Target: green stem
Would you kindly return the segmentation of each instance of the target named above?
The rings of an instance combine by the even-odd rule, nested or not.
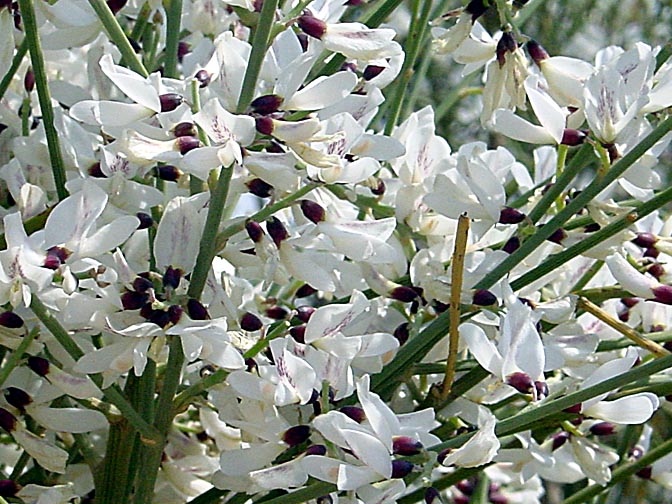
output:
[[[669,439],[662,443],[655,448],[650,450],[638,460],[621,466],[613,471],[611,479],[606,485],[593,484],[577,492],[568,498],[564,500],[562,504],[579,504],[584,503],[616,484],[621,482],[632,476],[639,471],[672,452],[672,439]]]
[[[177,68],[178,58],[178,49],[180,34],[180,29],[182,9],[183,4],[182,0],[169,0],[169,4],[166,10],[167,19],[166,28],[166,43],[165,52],[164,73],[165,77],[172,78],[178,78]]]
[[[10,66],[0,82],[0,99],[2,99],[10,84],[13,78],[21,64],[24,57],[28,51],[28,38],[24,37],[23,41],[19,46]]]
[[[503,261],[474,286],[475,289],[486,289],[492,286],[501,278],[508,273],[540,245],[558,229],[620,176],[636,161],[642,156],[672,128],[672,115],[661,123],[627,154],[614,164],[611,168],[603,177],[597,178],[579,194],[558,214],[521,245],[521,247]]]
[[[264,0],[258,24],[254,32],[252,40],[252,48],[247,66],[237,107],[237,112],[242,113],[247,109],[254,96],[257,81],[269,43],[276,12],[278,4],[278,0]]]
[[[16,349],[9,356],[0,369],[0,388],[2,385],[12,371],[17,365],[35,337],[39,334],[39,328],[36,328],[26,333]]]
[[[137,485],[135,499],[135,504],[151,504],[157,477],[168,435],[174,419],[175,413],[173,406],[173,400],[180,381],[184,356],[180,336],[168,336],[169,355],[162,386],[159,396],[156,411],[154,426],[161,436],[160,441],[151,445],[143,446],[141,457],[142,469],[137,480]]]
[[[51,102],[51,98],[48,86],[45,64],[38,32],[32,0],[19,0],[20,9],[32,65],[45,132],[53,176],[59,200],[64,200],[69,194],[65,187],[66,177],[64,164],[59,141],[59,135],[54,124],[54,113]]]
[[[575,257],[591,249],[612,236],[626,229],[634,223],[666,204],[672,201],[672,187],[661,192],[640,206],[636,212],[629,213],[596,232],[592,233],[586,238],[561,252],[553,255],[537,267],[529,271],[512,282],[511,286],[515,291],[545,275],[554,271],[563,264]]]
[[[129,68],[144,77],[148,77],[149,73],[138,57],[125,34],[105,0],[88,0],[92,8],[93,8],[104,27],[110,39],[117,47],[121,53],[124,61],[127,63]]]
[[[202,292],[215,255],[217,251],[216,244],[217,235],[228,193],[233,170],[233,166],[221,168],[216,185],[212,191],[205,225],[194,270],[191,276],[190,285],[188,291],[188,297],[199,299]]]
[[[390,110],[385,127],[385,135],[391,134],[399,119],[409,82],[413,74],[413,70],[423,42],[424,41],[432,5],[432,0],[425,0],[422,6],[422,10],[419,17],[415,19],[411,27],[408,37],[406,55],[400,74],[397,78],[389,110]]]

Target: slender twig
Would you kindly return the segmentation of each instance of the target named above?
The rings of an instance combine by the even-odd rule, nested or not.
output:
[[[13,58],[10,66],[0,82],[0,99],[2,99],[10,84],[13,78],[21,64],[24,57],[28,51],[28,38],[25,36]]]
[[[0,368],[0,388],[2,385],[19,362],[26,351],[34,339],[39,333],[39,329],[37,327],[30,331],[26,331],[18,346],[9,356]]]
[[[182,0],[170,0],[166,12],[167,16],[166,29],[166,42],[165,51],[164,76],[171,78],[178,78],[177,68],[178,58],[178,50],[180,35],[180,29],[182,10]]]
[[[65,187],[66,179],[65,168],[59,140],[59,136],[54,123],[55,119],[47,80],[45,64],[38,31],[32,0],[19,0],[20,9],[32,65],[45,132],[53,176],[59,200],[64,200],[69,194]]]
[[[637,344],[637,345],[659,357],[672,354],[659,344],[643,337],[636,331],[629,326],[617,320],[608,313],[587,299],[580,297],[577,305],[600,320]]]

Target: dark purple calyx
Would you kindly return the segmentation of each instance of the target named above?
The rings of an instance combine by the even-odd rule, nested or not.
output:
[[[173,133],[175,137],[192,136],[194,137],[198,135],[197,128],[193,122],[184,121],[186,122],[181,122],[176,125],[173,129]]]
[[[150,228],[153,224],[154,222],[153,218],[149,214],[142,212],[137,212],[136,215],[140,222],[138,229],[146,229]]]
[[[262,241],[264,233],[263,229],[259,223],[254,221],[249,221],[245,224],[245,228],[251,240],[256,243],[260,243]]]
[[[406,460],[392,460],[392,473],[391,478],[396,479],[403,478],[412,472],[415,466],[414,464]]]
[[[517,224],[525,220],[526,216],[524,213],[514,208],[509,207],[505,207],[500,211],[499,224]]]
[[[616,429],[614,424],[610,422],[600,422],[592,425],[589,429],[591,433],[597,436],[605,436],[614,434]]]
[[[478,289],[473,293],[472,303],[478,306],[489,306],[493,305],[497,303],[497,298],[491,291],[484,289]]]
[[[325,220],[326,213],[324,208],[319,204],[310,200],[302,200],[300,204],[301,209],[305,217],[311,221],[316,224]]]
[[[282,440],[291,447],[296,446],[308,440],[310,436],[311,431],[310,426],[306,425],[300,425],[289,428],[282,436]]]
[[[28,358],[28,365],[32,371],[41,376],[46,376],[49,372],[50,363],[45,359],[41,357],[32,356]]]
[[[285,226],[279,219],[275,217],[271,217],[266,223],[266,228],[268,233],[271,237],[277,248],[279,248],[282,242],[289,238],[289,234]]]
[[[526,43],[526,47],[530,56],[535,63],[538,67],[542,61],[549,58],[549,54],[547,52],[539,43],[534,40],[530,40]]]
[[[208,320],[211,318],[207,309],[198,299],[190,298],[187,302],[187,309],[189,316],[192,320]]]
[[[560,143],[563,145],[572,146],[577,146],[583,144],[587,137],[587,133],[583,131],[575,129],[569,128],[565,128],[563,131],[563,135]]]
[[[24,412],[26,407],[30,405],[33,401],[32,397],[28,393],[23,390],[16,387],[9,387],[4,391],[4,395],[7,402],[19,410],[19,411]]]
[[[6,311],[0,314],[0,325],[7,328],[14,329],[18,329],[23,327],[24,323],[23,319],[15,313],[11,311]]]
[[[191,136],[183,136],[176,139],[176,144],[179,152],[183,155],[194,149],[200,147],[200,141],[197,137]]]
[[[506,378],[506,383],[514,388],[519,392],[524,394],[528,394],[532,392],[534,385],[532,378],[527,374],[521,371],[513,373]]]
[[[417,454],[421,452],[423,448],[423,446],[421,442],[409,436],[394,436],[393,439],[393,454],[408,456]]]
[[[255,178],[245,183],[250,193],[261,198],[267,198],[271,196],[274,187],[263,180],[259,178]]]
[[[243,330],[251,332],[258,331],[263,327],[263,323],[260,318],[256,315],[250,312],[246,312],[241,318],[240,322],[240,326]]]
[[[347,416],[351,419],[358,423],[363,423],[366,419],[366,415],[364,411],[361,407],[353,406],[344,406],[339,409],[339,411]]]
[[[176,93],[166,93],[159,96],[161,112],[169,112],[175,110],[178,106],[182,104],[183,100],[184,100],[182,96]]]
[[[176,289],[179,285],[182,277],[184,273],[180,268],[175,268],[171,266],[168,266],[163,276],[162,281],[164,287],[169,288]]]
[[[194,78],[199,82],[199,88],[204,88],[208,86],[211,80],[211,76],[206,70],[202,69],[194,74]]]
[[[258,114],[267,115],[272,113],[278,111],[284,100],[280,95],[270,94],[261,96],[253,100],[250,105],[253,111]]]
[[[319,39],[323,37],[327,30],[327,24],[323,21],[314,16],[309,14],[305,14],[298,18],[297,23],[301,30],[306,34],[312,37]]]

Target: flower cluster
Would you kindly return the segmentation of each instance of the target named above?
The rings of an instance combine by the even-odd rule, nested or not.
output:
[[[381,503],[408,502],[541,502],[548,481],[562,486],[588,479],[586,499],[611,486],[613,469],[671,488],[670,444],[652,417],[665,414],[670,383],[672,304],[672,218],[664,209],[672,194],[665,186],[672,126],[672,59],[665,50],[642,43],[598,49],[591,61],[551,54],[521,30],[527,2],[473,0],[429,23],[431,0],[416,5],[405,42],[400,29],[379,26],[387,7],[342,0],[289,1],[195,0],[160,2],[22,0],[0,6],[0,212],[4,244],[0,254],[0,496],[32,503],[172,503],[233,501]],[[423,80],[419,56],[432,38],[433,57],[439,66],[451,58],[469,75],[482,71],[476,114],[491,140],[452,145],[440,134],[436,107],[412,107]],[[520,156],[519,142],[539,144],[531,157]],[[418,73],[412,101],[405,93],[414,68]]]

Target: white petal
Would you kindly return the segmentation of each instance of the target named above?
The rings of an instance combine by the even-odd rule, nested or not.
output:
[[[646,422],[653,414],[659,405],[659,399],[653,394],[647,392],[624,397],[611,401],[601,401],[582,411],[583,414],[618,424],[640,424]]]
[[[134,72],[126,68],[114,64],[111,56],[107,54],[100,59],[100,67],[110,80],[130,98],[137,103],[158,113],[161,109],[158,93],[149,80]]]
[[[548,133],[554,138],[555,142],[559,144],[562,140],[566,117],[565,113],[551,97],[539,90],[536,86],[536,80],[532,80],[528,78],[525,83],[526,91],[533,110],[539,121]]]
[[[606,258],[605,261],[610,271],[619,283],[622,288],[630,292],[634,295],[648,299],[654,297],[652,289],[660,285],[657,281],[639,272],[620,254],[615,254]]]
[[[501,378],[502,357],[493,342],[488,339],[482,328],[470,323],[465,323],[460,325],[459,331],[462,339],[468,344],[469,349],[481,366],[492,373],[492,374]]]
[[[493,130],[512,139],[535,144],[547,144],[558,143],[550,132],[541,126],[535,125],[513,113],[512,111],[504,109],[497,109],[493,115]]]
[[[386,478],[390,477],[392,473],[392,465],[390,455],[386,447],[379,439],[372,435],[361,431],[347,429],[343,434],[349,447],[360,460],[378,473]]]
[[[98,387],[93,383],[89,377],[85,376],[78,376],[67,373],[57,368],[53,364],[49,366],[49,371],[47,378],[51,384],[61,390],[66,394],[72,397],[80,399],[98,398],[102,397],[102,393]]]
[[[341,71],[327,77],[324,76],[316,79],[295,94],[288,101],[284,103],[283,108],[289,110],[319,110],[336,103],[349,95],[357,83],[357,77],[353,72],[347,71]]]
[[[74,408],[51,408],[44,406],[35,406],[30,409],[29,414],[39,423],[45,427],[54,431],[59,432],[84,433],[106,428],[108,424],[106,417],[99,411]]]
[[[62,474],[65,473],[65,467],[69,456],[67,452],[57,447],[52,445],[46,440],[32,433],[18,423],[16,429],[11,433],[15,440],[24,448],[26,452],[48,471],[54,472]]]
[[[125,126],[153,115],[153,111],[142,105],[103,100],[102,101],[86,100],[74,104],[69,111],[71,117],[86,124],[99,125],[108,127],[113,126]]]
[[[263,488],[268,490],[275,489],[287,489],[300,487],[307,483],[308,475],[303,468],[301,460],[293,460],[264,469],[254,471],[249,474],[253,481]]]

